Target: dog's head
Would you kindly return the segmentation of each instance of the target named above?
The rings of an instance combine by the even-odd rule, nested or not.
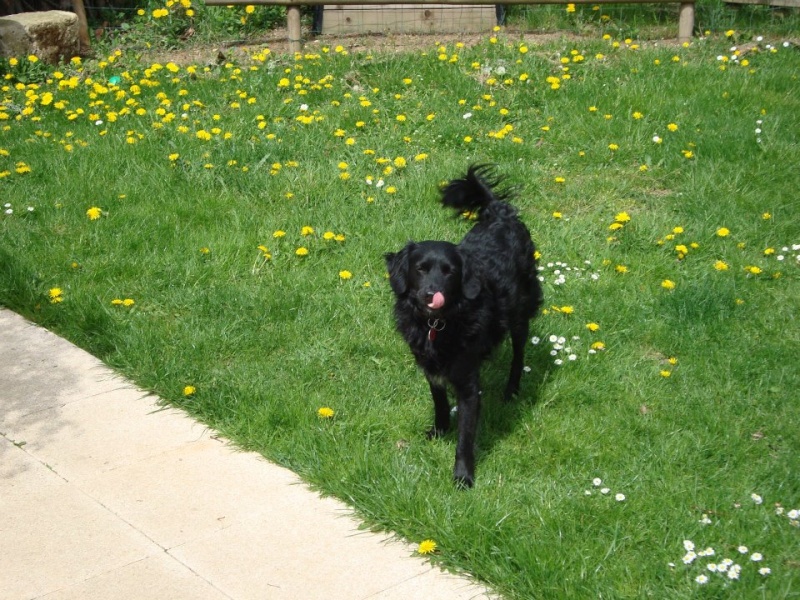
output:
[[[410,242],[399,252],[386,254],[385,257],[390,276],[390,284],[393,291],[399,298],[406,297],[422,311],[432,314],[443,313],[463,299],[476,299],[481,289],[480,282],[457,245],[448,242],[436,241],[417,242]]]

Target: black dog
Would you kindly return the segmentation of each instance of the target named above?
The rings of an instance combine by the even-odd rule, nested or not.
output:
[[[530,319],[534,317],[542,301],[534,254],[535,248],[528,230],[518,217],[516,209],[506,202],[510,194],[496,191],[498,180],[491,175],[489,166],[470,166],[465,178],[452,180],[442,191],[442,204],[458,211],[478,211],[478,222],[458,245],[442,241],[409,242],[400,252],[385,254],[392,289],[396,296],[394,311],[398,330],[406,341],[429,383],[435,410],[434,426],[428,433],[429,438],[444,434],[450,428],[450,408],[445,385],[451,384],[456,394],[459,431],[454,472],[454,478],[459,485],[470,487],[474,484],[474,447],[480,407],[479,371],[482,362],[510,331],[513,349],[511,369],[504,397],[508,401],[519,389]]]

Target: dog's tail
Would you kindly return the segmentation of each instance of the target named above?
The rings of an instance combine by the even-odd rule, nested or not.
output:
[[[452,180],[442,190],[442,205],[453,208],[460,213],[477,211],[479,220],[484,220],[491,217],[497,218],[516,215],[517,211],[507,202],[512,194],[507,190],[497,190],[501,180],[494,172],[490,165],[481,164],[469,166],[467,174],[462,178]]]

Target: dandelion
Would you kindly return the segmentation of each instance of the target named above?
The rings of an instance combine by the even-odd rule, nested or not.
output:
[[[615,143],[612,143],[608,145],[609,150],[610,150],[613,152],[619,150],[619,145]]]
[[[352,276],[353,276],[351,272],[347,270],[340,270],[339,275],[340,279],[344,280],[348,280],[352,278]]]
[[[87,217],[91,220],[96,220],[100,218],[102,214],[102,210],[97,207],[90,207],[86,212]]]
[[[317,414],[319,418],[328,419],[333,418],[335,414],[334,410],[328,407],[322,407],[317,410]]]
[[[747,271],[749,275],[758,275],[762,273],[762,269],[756,266],[746,266],[744,271]]]
[[[303,257],[308,255],[309,254],[309,250],[305,247],[300,247],[295,250],[295,254],[300,257]]]
[[[278,239],[284,237],[286,234],[286,232],[282,230],[277,230],[272,233],[273,238]]]
[[[188,385],[184,387],[183,392],[184,396],[187,397],[193,396],[196,392],[196,390],[195,386],[189,385]]]
[[[309,226],[303,226],[301,229],[301,235],[305,237],[306,237],[313,234],[315,232],[314,231],[313,227]]]
[[[674,281],[666,279],[661,282],[661,287],[665,289],[670,290],[674,289],[676,285]]]
[[[431,554],[435,552],[437,548],[437,543],[430,539],[426,539],[419,544],[417,552],[422,555],[426,555]]]
[[[50,299],[50,302],[54,304],[61,303],[63,300],[63,289],[55,287],[50,289],[48,294]]]
[[[624,274],[628,273],[629,271],[628,267],[624,265],[618,265],[614,268],[617,273]]]
[[[718,271],[723,271],[728,269],[729,265],[725,262],[721,260],[717,260],[714,264],[714,268]]]
[[[593,322],[591,322],[586,324],[586,328],[590,330],[588,331],[594,332],[599,331],[600,327],[597,323]]]
[[[730,233],[729,229],[725,227],[722,227],[717,229],[716,234],[719,237],[727,237]]]
[[[678,130],[678,125],[674,123],[670,123],[667,125],[667,129],[671,132],[674,132]]]
[[[618,213],[614,218],[615,222],[622,223],[626,223],[630,221],[631,219],[630,215],[626,212],[622,212]]]

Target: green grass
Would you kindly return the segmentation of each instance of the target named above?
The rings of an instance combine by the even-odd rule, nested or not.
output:
[[[476,45],[387,56],[326,51],[297,58],[260,54],[241,65],[158,68],[127,55],[58,69],[75,87],[59,85],[57,75],[27,86],[13,78],[31,65],[7,66],[0,117],[0,235],[0,302],[67,337],[145,387],[241,444],[293,469],[318,489],[348,501],[370,526],[438,542],[434,562],[473,574],[510,598],[637,597],[790,598],[800,589],[800,530],[788,511],[800,507],[800,429],[796,410],[798,327],[800,216],[796,190],[800,148],[800,54],[774,36],[735,60],[717,60],[752,34],[710,36],[685,47],[586,38],[526,48],[503,32]],[[398,249],[409,239],[459,239],[471,225],[437,206],[437,186],[475,161],[492,161],[520,193],[516,202],[541,251],[547,312],[535,320],[520,399],[505,406],[499,400],[510,355],[505,346],[486,364],[476,489],[459,492],[450,481],[456,434],[428,443],[423,434],[433,419],[426,385],[394,327],[382,253]],[[736,581],[704,568],[726,557],[742,565]],[[685,565],[684,539],[716,553]],[[550,336],[565,337],[563,348],[552,357]],[[320,407],[333,408],[334,418],[319,418]]]

